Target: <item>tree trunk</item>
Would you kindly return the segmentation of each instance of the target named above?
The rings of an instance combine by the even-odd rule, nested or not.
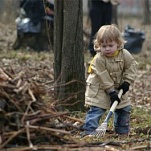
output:
[[[55,76],[56,86],[57,86],[55,90],[56,94],[56,98],[60,100],[58,104],[58,106],[62,109],[67,108],[70,110],[78,110],[83,108],[84,97],[85,87],[84,63],[83,44],[83,26],[82,28],[83,23],[82,2],[81,0],[67,0],[63,1],[57,0],[55,2],[55,19],[56,17],[55,23],[54,36],[55,34],[54,47],[54,59],[55,57],[54,66]],[[73,8],[74,5],[74,10]]]
[[[144,9],[143,14],[143,24],[145,25],[150,24],[151,20],[150,19],[150,9],[149,0],[144,0],[143,3],[143,11]]]
[[[57,0],[56,0],[54,4],[54,9],[55,11],[54,16],[55,14],[54,19],[55,17],[54,26],[54,78],[56,85],[55,90],[56,94],[55,92],[55,98],[58,99],[59,97],[59,92],[60,88],[59,86],[61,79],[60,75],[61,73],[61,67],[62,55],[62,51],[63,35],[63,1]]]
[[[0,0],[0,18],[1,22],[6,23],[13,23],[14,25],[15,21],[15,20],[17,16],[18,12],[17,13],[19,6],[19,0]]]
[[[112,23],[117,25],[118,27],[118,19],[117,15],[118,17],[117,13],[118,15],[117,9],[118,5],[113,5],[112,10],[113,13],[111,14],[113,14],[112,19]]]

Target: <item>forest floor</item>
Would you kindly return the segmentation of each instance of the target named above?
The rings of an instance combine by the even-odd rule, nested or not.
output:
[[[138,76],[133,86],[130,91],[130,98],[132,101],[131,126],[131,131],[128,137],[124,137],[120,138],[114,134],[112,126],[112,119],[108,127],[108,131],[104,137],[98,139],[96,138],[88,138],[80,139],[79,131],[75,134],[74,134],[73,138],[79,145],[69,145],[69,149],[67,145],[61,145],[63,146],[57,150],[64,150],[68,151],[72,150],[76,151],[85,150],[95,151],[99,150],[108,151],[135,150],[143,151],[147,150],[151,150],[151,100],[151,45],[150,38],[151,40],[150,25],[141,25],[141,19],[135,18],[129,19],[121,18],[119,21],[119,27],[122,31],[126,25],[129,24],[134,28],[143,30],[145,32],[146,38],[143,44],[142,51],[137,54],[133,54],[134,58],[138,61]],[[15,25],[5,24],[0,24],[0,67],[5,70],[10,67],[15,71],[27,69],[31,72],[38,68],[50,70],[51,72],[50,80],[54,79],[53,78],[53,52],[36,52],[28,49],[13,50],[12,46],[16,38],[16,29]],[[74,113],[70,115],[77,118],[83,121],[86,113]],[[86,63],[90,58],[86,49],[85,52],[85,57]],[[85,30],[89,30],[89,26],[84,25]],[[45,151],[49,151],[49,149],[45,149]]]

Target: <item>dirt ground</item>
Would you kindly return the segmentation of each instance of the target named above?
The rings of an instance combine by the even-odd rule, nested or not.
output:
[[[151,110],[151,84],[150,86],[151,80],[151,45],[150,38],[151,40],[150,25],[142,25],[140,18],[125,19],[121,17],[119,20],[119,28],[123,31],[125,26],[128,24],[137,29],[138,30],[140,29],[144,31],[146,38],[143,44],[142,51],[138,54],[132,54],[136,59],[138,63],[138,76],[131,90],[130,97],[132,101],[132,105],[134,108],[131,119],[132,123],[132,132],[128,138],[120,138],[114,135],[110,127],[110,133],[112,134],[107,134],[104,138],[98,139],[85,138],[84,140],[79,139],[78,134],[74,136],[75,140],[81,144],[89,143],[88,146],[73,148],[75,147],[69,149],[64,146],[59,150],[91,150],[89,151],[98,150],[110,151],[133,150],[151,150],[151,120],[150,116]],[[0,23],[0,67],[7,68],[10,64],[13,68],[17,68],[21,69],[20,66],[26,66],[26,68],[35,68],[39,65],[37,64],[49,64],[51,65],[53,61],[48,57],[48,53],[45,55],[45,51],[41,54],[32,51],[32,52],[28,49],[13,51],[12,46],[16,38],[16,26],[11,24],[5,24]],[[23,60],[23,55],[26,60],[30,59],[30,63],[25,64],[25,62],[19,60],[19,55]],[[34,58],[36,53],[36,57],[40,57],[45,56],[39,60],[36,58],[31,61],[31,57],[33,54]],[[84,24],[84,28],[89,31],[89,26]],[[90,142],[94,142],[97,144],[90,144]],[[89,54],[85,53],[86,56],[89,56]],[[48,67],[52,71],[52,67]],[[137,114],[134,113],[137,111]],[[106,144],[101,143],[105,142]],[[14,57],[17,56],[17,58]],[[137,110],[134,109],[137,108]]]

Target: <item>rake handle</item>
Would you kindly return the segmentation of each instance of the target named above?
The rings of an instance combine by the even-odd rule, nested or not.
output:
[[[114,112],[117,105],[118,105],[118,101],[114,101],[114,102],[111,107],[110,110],[112,112]],[[123,90],[121,88],[118,94],[118,96],[120,99],[123,93]]]
[[[114,101],[114,102],[111,107],[108,114],[107,115],[104,121],[104,122],[108,122],[108,121],[112,115],[115,110],[116,106],[117,108],[118,102],[119,101]],[[118,96],[120,99],[123,93],[123,90],[121,88],[118,94]]]

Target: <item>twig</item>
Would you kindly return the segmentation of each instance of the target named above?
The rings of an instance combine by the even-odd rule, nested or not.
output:
[[[28,92],[32,99],[32,100],[31,104],[32,103],[36,101],[36,99],[31,90],[32,89],[28,89]]]
[[[130,148],[130,150],[138,150],[145,149],[147,151],[148,150],[149,151],[151,148],[148,144],[147,146],[145,145],[143,146],[139,146]]]
[[[29,121],[27,121],[26,124],[25,128],[26,127],[27,140],[28,139],[30,149],[31,148],[33,148],[33,145],[30,139],[30,135],[29,126]]]
[[[0,79],[2,79],[4,81],[8,80],[9,82],[11,79],[0,67]]]
[[[30,124],[35,124],[37,122],[44,120],[48,120],[52,118],[52,115],[45,115],[32,119],[27,119],[30,120]]]
[[[67,118],[76,122],[84,123],[83,122],[83,121],[77,118],[72,117],[65,115],[62,116],[66,118]]]
[[[18,89],[14,89],[14,92],[19,93],[22,91],[27,89],[28,83],[26,81],[23,86],[19,87]]]
[[[23,80],[19,79],[16,86],[17,88],[20,87],[22,81]]]
[[[22,70],[16,77],[11,80],[12,84],[13,83],[18,80],[20,80],[21,77],[24,73]]]
[[[20,112],[24,112],[23,111],[14,101],[5,91],[1,92],[0,93],[4,94],[2,95],[5,96],[13,105],[14,103],[14,105]]]
[[[29,125],[29,128],[41,130],[44,130],[54,132],[66,134],[70,134],[70,132],[62,130],[54,129],[55,128],[50,128],[39,126],[37,126]]]
[[[8,84],[2,83],[1,84],[0,82],[0,87],[9,88],[14,89],[18,87]]]
[[[13,132],[15,133],[11,135],[13,136],[11,136],[3,143],[2,144],[1,146],[0,144],[0,149],[1,149],[7,145],[11,140],[21,133],[22,133],[26,130],[25,129],[26,128],[20,129],[19,131]]]
[[[32,99],[33,100],[29,102],[26,110],[24,115],[21,120],[23,124],[23,120],[24,121],[26,115],[28,114],[29,109],[31,109],[33,111],[31,107],[31,104],[36,101],[36,99],[33,94],[31,90],[29,89],[28,88],[28,92]]]

